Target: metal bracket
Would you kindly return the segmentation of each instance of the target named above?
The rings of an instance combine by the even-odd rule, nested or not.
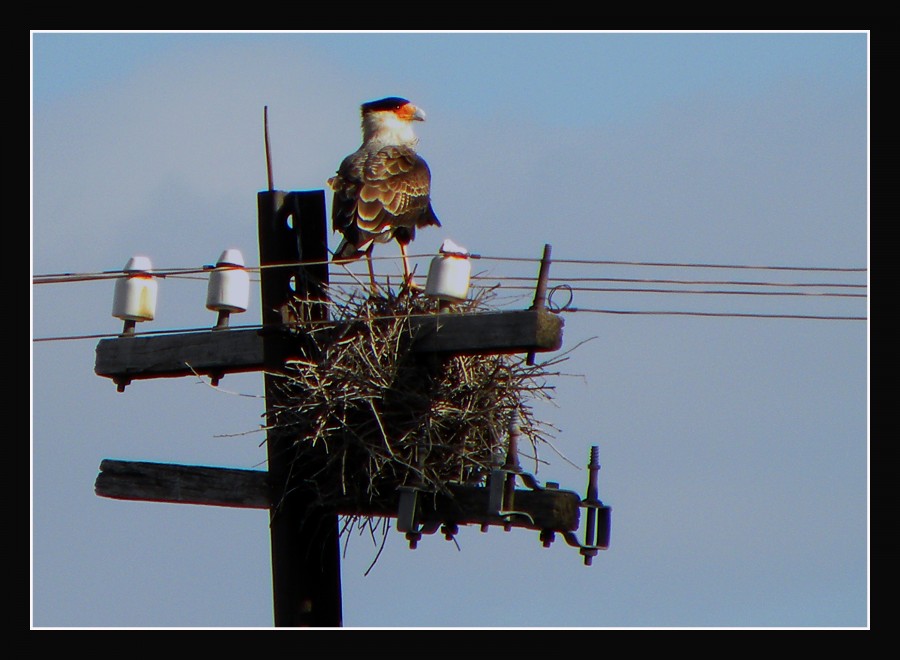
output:
[[[441,527],[441,523],[418,524],[418,499],[419,489],[408,486],[403,486],[397,489],[400,491],[397,522],[397,530],[404,533],[411,549],[415,549],[423,534],[433,534]]]
[[[593,446],[590,453],[589,474],[589,480],[586,496],[581,505],[586,508],[585,533],[585,541],[583,545],[579,544],[573,533],[571,540],[567,535],[566,540],[569,545],[574,545],[580,548],[580,552],[584,557],[584,565],[591,565],[593,558],[602,549],[608,549],[609,545],[611,520],[611,507],[604,505],[598,496],[599,464],[599,447]]]
[[[580,543],[574,532],[570,531],[561,532],[568,545],[579,548],[584,560],[585,565],[591,565],[593,559],[600,550],[606,550],[609,546],[611,521],[611,507],[604,505],[598,496],[599,468],[599,447],[592,446],[590,456],[588,486],[586,496],[581,502],[581,506],[586,509],[584,543]],[[512,474],[519,477],[530,490],[541,491],[559,488],[556,482],[548,482],[543,488],[534,476],[519,469],[502,472],[507,475]],[[540,531],[540,539],[544,547],[549,547],[555,539],[555,530],[548,529]]]
[[[536,528],[534,519],[530,513],[515,509],[516,480],[520,479],[527,489],[538,492],[559,490],[559,483],[549,482],[542,486],[535,476],[522,470],[518,462],[516,442],[518,433],[517,421],[514,416],[510,429],[510,441],[505,463],[501,466],[498,458],[495,462],[487,478],[488,503],[486,512],[491,518],[501,520],[505,531],[510,531],[517,517],[524,518],[532,528]],[[589,476],[586,496],[578,505],[586,510],[584,525],[584,543],[579,541],[574,531],[560,531],[568,545],[578,548],[586,565],[591,565],[593,558],[601,551],[609,548],[611,520],[611,508],[603,503],[598,496],[599,468],[599,447],[593,446],[590,453]],[[439,528],[447,540],[452,540],[458,531],[457,523],[441,522],[419,523],[419,494],[423,490],[413,486],[401,486],[399,490],[397,529],[405,534],[411,549],[415,549],[423,534],[434,534]],[[549,547],[555,539],[557,529],[540,529],[540,539],[544,547]],[[481,531],[487,531],[492,523],[482,523]]]
[[[494,468],[489,475],[488,482],[489,496],[488,513],[502,518],[505,522],[504,527],[505,531],[510,531],[513,518],[519,516],[524,517],[530,524],[534,525],[534,519],[528,512],[515,510],[514,506],[516,477],[522,478],[524,484],[533,490],[543,490],[539,487],[535,488],[536,482],[533,476],[518,469]]]

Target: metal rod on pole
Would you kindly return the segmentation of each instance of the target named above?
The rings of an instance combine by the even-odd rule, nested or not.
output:
[[[268,106],[264,106],[264,136],[265,146],[266,164],[268,191],[273,191],[274,187],[269,137],[268,118]]]
[[[531,308],[533,310],[546,309],[547,287],[549,275],[550,257],[552,248],[550,244],[545,244],[541,261],[533,304]],[[532,351],[527,354],[527,364],[530,366],[535,364],[535,352]]]

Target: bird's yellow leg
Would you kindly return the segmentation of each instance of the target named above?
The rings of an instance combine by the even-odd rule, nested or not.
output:
[[[366,257],[371,287],[371,292],[372,296],[377,296],[377,286],[375,280],[374,270],[373,266],[372,257],[371,257],[374,244],[371,244],[365,253]]]
[[[413,279],[413,275],[409,265],[407,251],[407,247],[404,243],[399,243],[402,257],[403,258],[404,278],[404,283],[407,288],[413,290],[419,290],[423,288],[416,284]]]

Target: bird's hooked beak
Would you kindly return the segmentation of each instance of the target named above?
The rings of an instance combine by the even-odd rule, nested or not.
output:
[[[411,103],[407,103],[395,111],[399,118],[405,121],[425,121],[426,117],[425,112],[417,106]]]

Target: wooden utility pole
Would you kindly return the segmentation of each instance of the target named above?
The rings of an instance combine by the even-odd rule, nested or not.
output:
[[[122,392],[133,380],[207,375],[216,382],[227,373],[263,371],[265,381],[268,471],[103,459],[95,485],[96,495],[117,499],[269,509],[274,617],[276,627],[337,627],[342,625],[338,515],[395,517],[413,546],[420,536],[441,530],[450,537],[458,525],[517,527],[539,531],[546,546],[556,532],[589,559],[608,545],[609,509],[597,498],[596,473],[600,465],[592,454],[592,483],[586,499],[550,483],[544,488],[515,464],[494,470],[487,486],[450,484],[447,492],[420,497],[400,489],[348,510],[322,504],[319,490],[328,491],[325,448],[302,443],[278,415],[290,406],[286,362],[291,359],[317,360],[316,349],[308,334],[309,324],[328,321],[328,261],[325,201],[323,190],[288,192],[269,190],[258,193],[258,232],[261,279],[262,329],[214,328],[206,332],[143,336],[134,333],[100,341],[96,347],[95,374],[112,379]],[[529,310],[459,314],[445,313],[411,318],[412,352],[425,355],[528,354],[558,350],[562,343],[562,318],[548,311],[536,296],[536,304]],[[587,506],[593,513],[584,545],[576,539],[580,509]],[[544,251],[539,288],[545,290],[549,248]],[[527,486],[516,490],[516,478]]]
[[[296,460],[295,437],[279,423],[277,412],[283,406],[286,390],[283,372],[286,359],[292,357],[316,358],[310,355],[296,355],[306,347],[290,340],[288,325],[306,321],[319,322],[327,319],[328,260],[324,191],[294,192],[266,191],[258,194],[258,230],[261,276],[262,332],[266,406],[268,471],[273,505],[270,509],[270,526],[275,626],[281,627],[337,627],[342,623],[338,518],[337,512],[317,505],[314,475],[321,461],[322,446],[312,448],[303,454],[302,460]],[[307,318],[297,318],[301,311]]]

